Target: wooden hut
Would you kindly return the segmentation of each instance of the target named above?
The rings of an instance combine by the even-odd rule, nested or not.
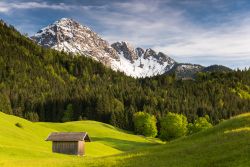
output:
[[[87,133],[88,132],[54,132],[50,134],[46,140],[47,141],[52,141],[52,151],[58,153],[68,154],[75,155],[84,155],[85,153],[85,142],[89,142],[91,141]]]

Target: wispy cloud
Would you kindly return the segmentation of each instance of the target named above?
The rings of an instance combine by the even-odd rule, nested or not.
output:
[[[0,2],[0,12],[6,13],[14,10],[21,9],[31,9],[42,8],[58,10],[69,10],[73,7],[72,6],[64,4],[65,3],[51,4],[50,4],[46,2],[9,2],[4,1]]]
[[[221,64],[228,65],[234,68],[237,67],[244,67],[250,65],[250,18],[250,13],[241,13],[237,14],[233,13],[229,13],[225,16],[221,16],[221,22],[214,26],[209,26],[198,24],[188,17],[187,11],[169,6],[164,1],[147,1],[147,3],[140,1],[134,1],[133,3],[123,2],[113,4],[110,8],[117,9],[111,12],[108,9],[91,12],[91,17],[97,21],[104,27],[101,33],[105,38],[112,42],[123,40],[129,41],[136,46],[152,47],[158,51],[162,51],[174,57],[180,61],[185,61],[199,63],[206,65],[211,64]],[[226,10],[226,6],[224,5],[222,10]]]
[[[168,38],[176,38],[175,33],[181,32],[182,27],[178,26],[184,21],[181,16],[184,11],[179,10],[175,10],[166,6],[160,11],[161,1],[147,1],[147,3],[143,3],[142,1],[138,1],[131,3],[125,2],[115,3],[109,8],[117,9],[111,12],[110,13],[110,9],[105,10],[93,11],[89,11],[91,12],[90,16],[103,26],[106,27],[102,33],[105,37],[111,41],[123,40],[127,40],[137,45],[156,45],[161,43],[161,38],[168,34]]]
[[[166,45],[154,46],[156,50],[162,50],[174,56],[178,59],[184,58],[188,58],[192,61],[206,65],[213,63],[228,65],[234,68],[240,67],[241,68],[248,66],[250,66],[250,49],[249,45],[250,41],[250,19],[248,19],[250,13],[242,15],[243,14],[232,16],[230,21],[219,25],[215,27],[210,27],[200,28],[198,33],[194,30],[193,32],[189,32],[183,31],[180,35],[179,33],[180,38],[178,42]]]

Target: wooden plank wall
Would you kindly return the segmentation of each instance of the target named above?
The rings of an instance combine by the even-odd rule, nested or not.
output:
[[[53,141],[52,151],[54,152],[68,154],[78,155],[78,151],[79,145],[77,141],[75,142],[65,142],[57,141]]]

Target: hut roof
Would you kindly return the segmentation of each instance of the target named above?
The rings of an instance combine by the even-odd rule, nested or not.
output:
[[[50,134],[46,140],[47,141],[85,141],[89,142],[91,141],[87,133],[88,132],[54,132]]]

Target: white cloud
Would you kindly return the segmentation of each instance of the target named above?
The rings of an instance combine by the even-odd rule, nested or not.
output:
[[[12,2],[0,1],[0,13],[6,13],[19,9],[24,9],[22,10],[29,9],[47,9],[60,10],[64,10],[69,11],[75,9],[91,10],[94,9],[105,9],[106,7],[106,5],[101,6],[83,5],[73,5],[75,4],[70,5],[66,3],[57,3],[39,2],[31,2],[33,1],[27,2]]]
[[[136,1],[133,3],[126,2],[122,3],[114,3],[112,7],[117,10],[111,12],[107,10],[91,11],[91,16],[104,27],[101,33],[105,38],[112,42],[123,40],[129,41],[136,46],[152,47],[158,51],[162,51],[174,57],[181,62],[185,62],[185,61],[204,64],[204,65],[215,64],[223,64],[234,68],[241,67],[250,66],[250,18],[250,13],[233,14],[229,13],[225,18],[221,18],[221,23],[215,25],[214,27],[210,26],[205,26],[201,24],[197,24],[187,16],[186,11],[169,6],[161,1]]]
[[[39,2],[10,2],[2,1],[4,2],[0,2],[0,12],[5,13],[7,13],[14,10],[19,9],[29,9],[42,8],[58,10],[69,10],[73,7],[68,5],[67,5],[63,3],[55,4],[48,4],[47,2],[43,2],[37,3]]]
[[[189,58],[193,60],[197,59],[197,62],[202,63],[206,65],[209,63],[217,64],[222,63],[230,66],[234,68],[240,67],[241,68],[250,66],[250,46],[249,48],[250,40],[250,23],[248,19],[244,20],[241,15],[238,15],[238,18],[229,23],[217,27],[211,28],[206,28],[202,29],[199,33],[194,32],[184,33],[188,37],[183,37],[179,42],[172,44],[157,46],[153,47],[158,50],[162,50],[174,56],[178,59],[185,58]],[[238,21],[240,17],[243,20]],[[205,58],[203,62],[201,58]]]

